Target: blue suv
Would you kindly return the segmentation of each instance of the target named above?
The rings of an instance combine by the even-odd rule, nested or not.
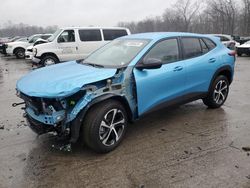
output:
[[[200,99],[210,108],[218,108],[223,105],[227,98],[230,85],[233,79],[235,60],[235,52],[228,49],[220,42],[219,38],[208,35],[169,32],[171,33],[150,33],[138,34],[122,37],[113,41],[94,52],[86,60],[62,63],[35,70],[20,79],[17,83],[17,95],[25,101],[25,115],[30,128],[39,134],[55,131],[60,136],[69,135],[69,143],[74,143],[79,139],[89,147],[98,152],[109,152],[119,145],[124,136],[128,122],[132,122],[154,110],[171,105],[181,104]]]

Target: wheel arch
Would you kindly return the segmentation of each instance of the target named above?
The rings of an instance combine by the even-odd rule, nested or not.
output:
[[[128,120],[131,121],[133,120],[133,117],[132,112],[130,108],[129,104],[125,97],[119,95],[113,94],[105,94],[96,98],[92,101],[91,101],[89,105],[87,105],[87,107],[86,111],[89,111],[89,109],[98,104],[101,102],[112,99],[115,100],[119,101],[122,104],[126,111],[128,116]]]
[[[42,59],[47,56],[51,56],[55,57],[58,61],[60,61],[58,57],[55,53],[51,52],[46,52],[41,55],[41,59]]]
[[[15,54],[18,49],[21,49],[25,51],[25,48],[18,46],[19,47],[15,47],[13,51],[13,54]]]
[[[232,68],[228,65],[226,65],[224,66],[219,68],[214,74],[210,83],[210,85],[209,89],[210,89],[212,85],[214,80],[220,75],[222,75],[226,76],[229,82],[229,84],[231,84],[233,80],[233,72]]]
[[[129,123],[130,122],[132,122],[134,118],[128,102],[125,98],[125,97],[115,94],[111,94],[111,93],[109,94],[105,94],[95,98],[78,113],[76,118],[72,121],[71,128],[71,137],[70,142],[74,143],[78,140],[81,127],[83,121],[86,115],[92,107],[93,107],[103,102],[111,99],[119,101],[123,106],[125,109],[127,113]]]

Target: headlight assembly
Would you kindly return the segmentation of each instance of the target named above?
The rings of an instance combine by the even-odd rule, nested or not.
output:
[[[36,56],[37,54],[37,49],[35,48],[33,48],[33,55]]]

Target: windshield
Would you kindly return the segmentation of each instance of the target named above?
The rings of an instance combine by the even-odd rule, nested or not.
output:
[[[29,43],[33,43],[42,36],[40,35],[37,35],[33,36],[33,37],[29,39]]]
[[[83,61],[83,63],[97,65],[97,66],[106,67],[114,67],[116,68],[123,67],[127,66],[130,62],[149,42],[149,40],[123,39],[118,39],[109,43],[92,54]]]
[[[62,29],[59,29],[47,39],[50,43],[51,42],[57,37],[60,32],[61,34]]]

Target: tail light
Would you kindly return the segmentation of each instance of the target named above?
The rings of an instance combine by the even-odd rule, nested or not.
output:
[[[231,51],[227,54],[230,56],[231,56],[235,57],[236,55],[236,51]]]

